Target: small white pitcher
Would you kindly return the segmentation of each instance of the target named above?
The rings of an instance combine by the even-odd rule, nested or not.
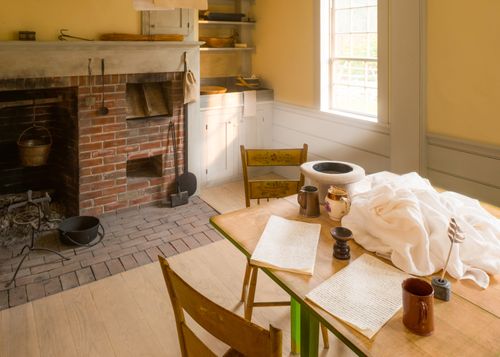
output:
[[[336,186],[330,186],[327,194],[325,198],[325,208],[330,218],[335,221],[340,221],[342,217],[346,215],[349,211],[351,205],[351,201],[346,190]]]

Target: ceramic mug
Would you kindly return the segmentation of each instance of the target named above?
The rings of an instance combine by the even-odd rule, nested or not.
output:
[[[346,215],[349,211],[351,204],[351,202],[347,192],[345,189],[335,186],[331,186],[328,190],[328,192],[325,198],[325,208],[330,218],[335,221],[340,221],[342,217]]]
[[[426,336],[431,335],[434,330],[434,318],[433,314],[434,292],[433,287],[426,281],[416,278],[408,278],[402,282],[403,300],[403,324],[412,332],[418,335]]]
[[[302,216],[311,217],[318,217],[320,214],[319,203],[318,188],[314,186],[303,186],[298,193],[297,200],[300,206],[300,210],[299,212]]]

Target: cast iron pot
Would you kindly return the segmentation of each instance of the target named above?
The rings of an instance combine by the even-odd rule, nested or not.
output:
[[[75,216],[65,219],[59,226],[60,235],[62,243],[89,247],[98,244],[103,238],[105,233],[103,227],[98,218],[91,216]],[[102,233],[98,231],[100,226]],[[99,237],[96,241],[96,238],[99,234]],[[95,242],[91,244],[95,239]]]

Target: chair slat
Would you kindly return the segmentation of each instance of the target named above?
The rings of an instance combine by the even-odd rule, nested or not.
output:
[[[302,162],[302,155],[303,149],[246,149],[247,161],[247,166],[299,166]]]
[[[248,182],[249,186],[250,194],[251,199],[268,198],[278,198],[285,197],[291,195],[296,194],[300,188],[299,185],[299,181],[291,180],[253,180]]]

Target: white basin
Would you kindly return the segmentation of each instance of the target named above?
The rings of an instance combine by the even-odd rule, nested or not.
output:
[[[355,183],[361,180],[365,177],[365,170],[358,165],[352,163],[339,161],[326,161],[312,161],[302,164],[300,168],[305,177],[311,181],[311,184],[317,186],[319,190],[320,203],[323,203],[329,187],[333,185],[344,188],[350,193],[350,186]]]

